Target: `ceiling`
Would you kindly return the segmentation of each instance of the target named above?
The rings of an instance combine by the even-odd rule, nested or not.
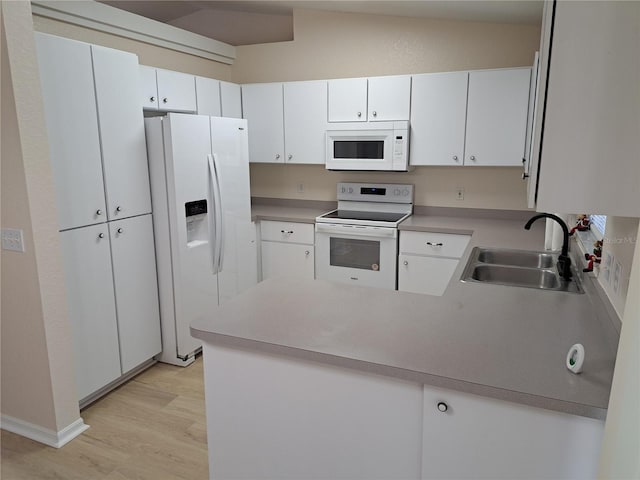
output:
[[[294,1],[268,0],[236,0],[232,1],[202,0],[97,0],[102,3],[162,22],[233,45],[243,45],[293,40],[293,21],[292,12],[294,8],[360,13],[482,22],[522,24],[541,24],[543,0],[379,0],[298,0]]]

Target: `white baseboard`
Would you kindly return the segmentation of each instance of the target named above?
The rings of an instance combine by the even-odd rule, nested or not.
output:
[[[80,418],[58,432],[3,414],[0,419],[1,428],[5,430],[25,437],[55,448],[60,448],[89,428],[84,422],[82,418]]]

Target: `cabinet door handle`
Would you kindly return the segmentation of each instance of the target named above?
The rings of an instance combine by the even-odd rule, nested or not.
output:
[[[275,157],[277,159],[281,158],[280,157],[280,154],[276,154]]]
[[[164,104],[168,103],[168,98],[166,97],[163,98],[163,103],[166,103]]]
[[[122,211],[122,207],[121,206],[117,206],[115,210],[117,211],[115,212],[120,212]]]
[[[155,103],[156,99],[154,96],[152,96],[149,98],[150,102]]]
[[[310,255],[310,251],[308,250],[305,251],[305,256],[309,257],[308,256]]]
[[[471,155],[470,158],[471,161],[476,161],[476,157],[473,155]]]
[[[529,174],[525,173],[522,173],[522,180],[524,180],[529,177]]]
[[[123,232],[123,228],[119,228],[115,231],[119,234],[122,234]]]
[[[288,156],[288,160],[291,160],[293,156],[294,155],[290,154]]]
[[[362,115],[362,113],[361,112],[357,112],[357,116],[359,119]]]
[[[445,412],[448,410],[448,406],[447,404],[443,402],[439,402],[437,405],[438,410],[441,412]]]
[[[373,117],[377,117],[377,112],[375,111],[372,112]]]
[[[291,230],[281,230],[281,233],[284,234],[285,234],[289,235],[295,233]]]
[[[438,247],[443,246],[443,243],[437,242],[439,243],[426,242],[426,244],[430,246],[434,246]]]
[[[97,209],[99,210],[96,210],[96,215],[100,216],[103,213],[101,209]]]
[[[98,236],[99,239],[103,239],[105,237],[104,233],[99,233]]]
[[[403,263],[405,266],[408,266],[408,261],[405,260]]]
[[[458,161],[458,157],[459,156],[455,155],[451,158],[453,158],[453,160],[457,162]]]

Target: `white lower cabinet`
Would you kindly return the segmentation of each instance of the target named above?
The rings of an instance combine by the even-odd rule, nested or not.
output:
[[[78,397],[79,401],[85,399],[160,352],[161,348],[157,281],[151,215],[144,215],[103,224],[60,232],[69,312],[72,327]]]
[[[480,478],[503,479],[596,479],[604,422],[598,420],[551,411],[424,385],[422,479],[476,479]]]
[[[212,478],[290,479],[295,478],[338,478],[356,480],[387,479],[595,479],[604,423],[597,420],[479,396],[297,358],[211,344],[203,344],[208,447]]]
[[[400,236],[400,250],[398,266],[398,290],[408,292],[442,296],[459,264],[459,258],[463,255],[470,240],[470,235],[464,235],[424,232],[401,231]]]
[[[72,329],[78,399],[82,399],[118,378],[121,374],[117,323],[108,224],[101,224],[62,232],[60,234],[63,257],[69,314]]]
[[[118,327],[121,367],[122,373],[126,373],[161,352],[161,343],[159,319],[159,307],[152,219],[150,214],[112,222],[109,224]]]
[[[312,279],[314,278],[314,225],[291,222],[263,221],[260,223],[261,239],[261,254],[262,280],[272,277],[281,276],[290,276]]]

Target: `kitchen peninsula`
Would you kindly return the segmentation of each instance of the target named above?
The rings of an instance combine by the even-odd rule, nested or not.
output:
[[[523,230],[522,221],[439,217],[415,215],[400,225],[400,229],[472,234],[471,241],[443,297],[343,285],[323,281],[277,278],[265,281],[218,309],[215,322],[204,317],[192,324],[191,334],[203,341],[210,464],[212,478],[474,478],[594,477],[616,354],[617,333],[589,278],[583,279],[584,295],[522,288],[459,282],[461,273],[474,245],[541,250],[542,229]],[[587,353],[583,373],[575,376],[565,368],[565,355],[573,343],[583,343]]]

